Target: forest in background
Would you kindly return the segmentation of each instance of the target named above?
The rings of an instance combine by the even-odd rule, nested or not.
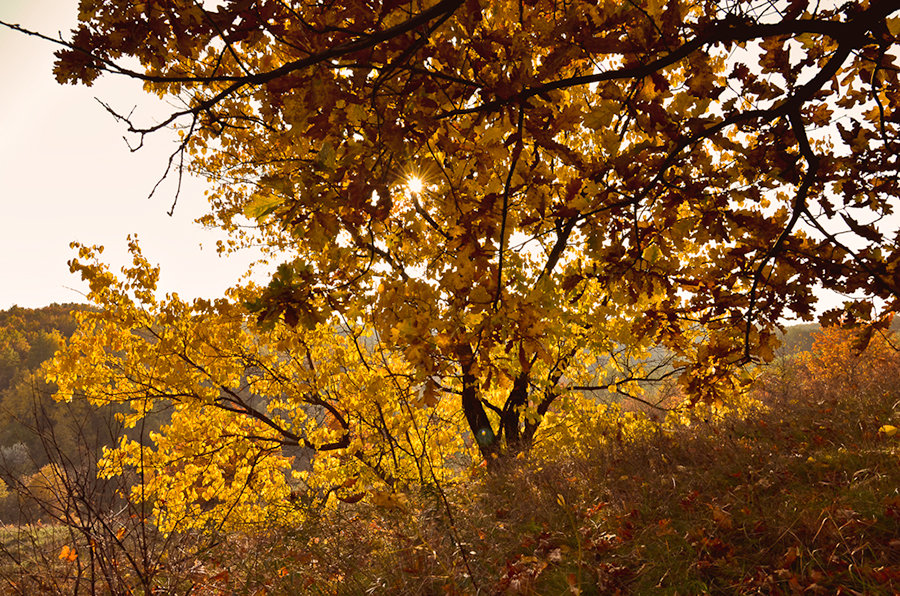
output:
[[[43,308],[33,309],[16,307],[0,312],[0,444],[4,460],[15,458],[15,466],[33,472],[47,462],[38,441],[36,432],[39,424],[59,424],[61,411],[47,397],[53,393],[53,387],[46,383],[39,371],[40,365],[53,356],[63,340],[71,336],[77,326],[72,310],[87,308],[83,305],[71,304],[54,304]],[[43,410],[37,419],[35,406]],[[35,397],[41,397],[36,405]]]

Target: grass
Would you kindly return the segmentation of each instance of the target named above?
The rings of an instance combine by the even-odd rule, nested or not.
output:
[[[8,550],[34,547],[45,548],[61,544],[70,536],[70,532],[65,526],[57,524],[43,524],[35,525],[30,524],[26,525],[0,525],[0,546],[4,551]]]
[[[71,578],[74,565],[68,560],[59,557],[63,545],[72,544],[72,532],[66,526],[59,524],[5,524],[0,527],[0,593],[56,593]]]
[[[454,522],[451,526],[446,511],[429,495],[412,496],[406,511],[387,511],[362,505],[296,535],[294,545],[313,559],[290,568],[321,593],[471,594],[895,594],[900,592],[900,435],[888,436],[877,429],[900,418],[900,388],[893,387],[900,365],[895,353],[889,361],[859,362],[823,380],[821,370],[791,360],[783,369],[772,367],[756,385],[753,396],[765,406],[748,415],[659,427],[635,439],[619,440],[613,423],[584,455],[508,462],[504,469],[446,489]]]
[[[200,553],[178,585],[191,585],[190,594],[509,594],[842,594],[887,595],[900,593],[900,433],[891,436],[878,430],[885,424],[900,426],[900,355],[886,345],[874,346],[861,357],[851,350],[852,340],[838,335],[826,337],[812,353],[768,368],[753,388],[754,409],[742,415],[709,416],[699,409],[679,424],[641,422],[639,434],[626,433],[631,417],[598,420],[594,436],[576,453],[515,459],[449,487],[422,486],[399,507],[378,507],[363,501],[323,515],[300,527],[221,536],[214,546]],[[47,560],[58,560],[59,537],[48,528],[28,543],[47,545]],[[6,548],[22,534],[0,534]]]

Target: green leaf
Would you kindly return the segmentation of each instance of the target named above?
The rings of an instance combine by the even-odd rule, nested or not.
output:
[[[336,161],[336,156],[334,147],[331,142],[326,141],[322,146],[316,158],[316,163],[320,168],[330,170],[334,169]]]
[[[278,196],[268,195],[256,195],[250,203],[245,206],[244,211],[244,215],[251,219],[259,220],[270,214],[282,204],[283,200]]]

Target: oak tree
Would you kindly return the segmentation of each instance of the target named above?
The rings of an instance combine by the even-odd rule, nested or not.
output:
[[[442,457],[474,444],[488,460],[532,446],[548,414],[598,388],[640,397],[642,379],[676,378],[692,399],[718,399],[740,384],[740,365],[772,359],[777,323],[787,317],[812,318],[818,287],[852,296],[826,319],[877,324],[898,305],[898,128],[900,124],[897,52],[900,15],[893,0],[721,2],[709,0],[413,0],[219,0],[81,1],[78,27],[61,43],[55,72],[59,82],[89,84],[104,73],[139,79],[148,92],[180,102],[167,119],[149,124],[117,115],[138,138],[175,126],[181,139],[167,170],[199,172],[213,183],[206,222],[231,232],[225,251],[260,242],[281,262],[268,287],[244,286],[217,303],[154,299],[153,271],[136,251],[136,265],[118,280],[84,249],[72,265],[92,282],[92,296],[108,313],[81,316],[102,341],[92,351],[85,331],[59,360],[59,376],[108,399],[162,398],[218,422],[174,418],[159,452],[205,441],[189,437],[215,429],[219,436],[259,439],[261,445],[301,445],[350,459],[388,481],[447,441],[457,441]],[[233,442],[219,454],[252,469],[258,455]],[[446,420],[440,438],[413,437],[432,415]],[[235,470],[228,486],[248,486]]]

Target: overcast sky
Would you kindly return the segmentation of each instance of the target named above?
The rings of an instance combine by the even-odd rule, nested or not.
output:
[[[223,235],[192,223],[204,210],[203,183],[195,180],[185,185],[173,218],[166,215],[174,196],[174,179],[148,201],[147,196],[164,169],[175,138],[169,131],[156,135],[141,152],[131,153],[123,139],[124,129],[94,100],[97,96],[125,113],[137,105],[136,114],[151,119],[162,107],[142,91],[139,83],[107,76],[90,88],[58,85],[52,75],[53,45],[0,27],[0,174],[0,310],[14,305],[36,307],[56,302],[84,302],[85,285],[68,271],[67,262],[73,255],[69,242],[105,245],[104,258],[117,270],[127,262],[126,236],[136,232],[147,259],[162,266],[161,291],[177,291],[182,297],[217,296],[237,281],[252,257],[221,259],[215,254],[215,241]],[[0,19],[53,35],[68,32],[76,22],[77,0],[0,0]]]

